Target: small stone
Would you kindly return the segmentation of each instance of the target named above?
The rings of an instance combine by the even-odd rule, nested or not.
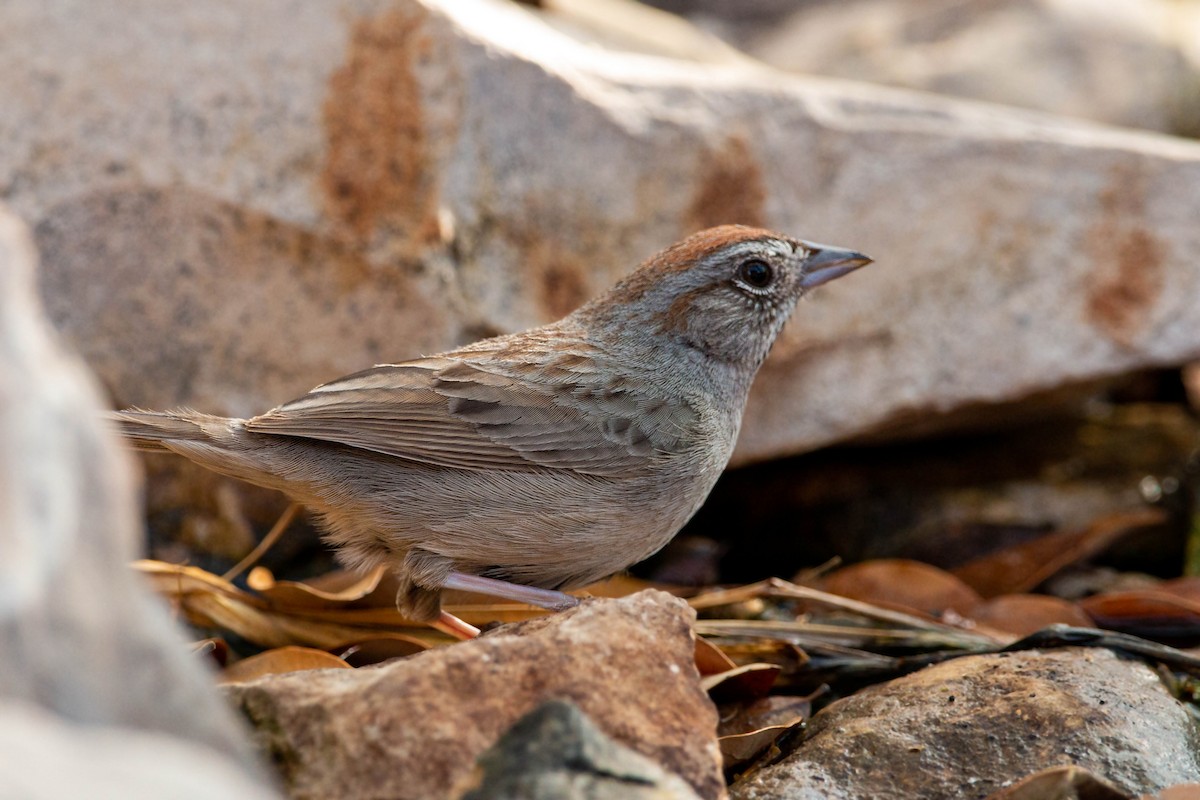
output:
[[[458,800],[657,800],[700,800],[692,788],[644,757],[606,737],[571,701],[551,700],[538,707],[520,720],[491,748],[480,756],[477,768],[467,781]]]

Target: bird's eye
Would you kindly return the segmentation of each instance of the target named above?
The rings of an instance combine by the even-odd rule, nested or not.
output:
[[[741,263],[738,268],[738,277],[748,285],[755,288],[764,288],[771,284],[774,277],[774,273],[770,265],[760,259],[752,259]]]

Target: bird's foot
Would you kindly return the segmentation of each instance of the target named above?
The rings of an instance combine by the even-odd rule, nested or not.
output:
[[[470,640],[481,634],[478,628],[443,610],[437,619],[427,624],[435,629],[461,640]]]

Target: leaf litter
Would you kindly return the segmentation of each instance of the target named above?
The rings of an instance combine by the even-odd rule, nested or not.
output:
[[[1134,529],[1162,521],[1160,512],[1143,510],[1107,516],[1082,531],[1047,536],[994,553],[953,572],[903,559],[868,561],[811,578],[822,589],[774,578],[747,585],[695,591],[620,576],[587,589],[582,594],[617,597],[653,586],[686,597],[697,612],[696,664],[704,687],[720,712],[719,742],[729,776],[748,774],[802,741],[806,721],[817,707],[868,685],[961,655],[996,652],[1015,647],[1085,645],[1112,647],[1199,677],[1200,659],[1133,637],[1120,638],[1089,628],[1092,624],[1180,641],[1200,641],[1200,579],[1179,579],[1145,591],[1119,592],[1073,601],[1027,592],[1058,571],[1098,552]],[[451,643],[449,637],[402,616],[395,608],[396,584],[382,567],[365,574],[337,571],[302,581],[279,580],[265,567],[253,566],[241,588],[233,580],[193,566],[144,559],[133,565],[191,626],[222,634],[197,643],[196,650],[223,666],[221,681],[230,682],[307,669],[360,667]],[[447,592],[446,610],[479,627],[544,616],[543,610],[466,593]],[[1039,786],[1091,787],[1091,777],[1078,770],[1069,774],[1037,775],[994,796],[994,800],[1041,797]],[[239,660],[231,658],[225,635],[264,650]],[[1059,626],[1027,640],[1019,638],[1049,625]]]

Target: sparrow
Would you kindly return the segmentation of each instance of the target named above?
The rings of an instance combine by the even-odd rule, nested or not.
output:
[[[478,631],[440,608],[443,589],[463,589],[558,610],[579,602],[565,591],[599,581],[651,555],[665,545],[701,506],[733,452],[752,381],[801,295],[870,262],[860,253],[744,226],[722,226],[698,232],[650,258],[611,289],[557,322],[399,363],[384,364],[320,385],[304,396],[247,419],[214,416],[190,410],[114,412],[121,431],[138,449],[176,453],[216,472],[283,492],[315,513],[343,561],[355,569],[387,565],[399,578],[398,608],[409,617],[467,639]]]

